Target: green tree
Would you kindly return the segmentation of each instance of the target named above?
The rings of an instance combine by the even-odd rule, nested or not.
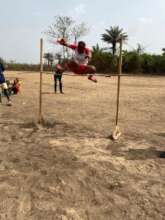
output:
[[[154,71],[154,59],[152,55],[145,53],[144,52],[141,56],[141,63],[142,71],[145,73],[153,73]]]
[[[131,51],[129,52],[125,52],[123,56],[123,70],[126,72],[134,73],[141,72],[142,68],[141,70],[141,56],[135,51]]]
[[[162,48],[163,56],[165,55],[165,48]]]
[[[4,62],[3,58],[0,57],[0,63],[4,64]]]
[[[107,43],[112,45],[113,46],[109,48],[112,50],[113,57],[116,53],[117,42],[118,44],[119,42],[122,37],[123,42],[124,41],[128,39],[128,35],[125,33],[124,33],[122,28],[119,28],[119,26],[116,26],[112,27],[111,25],[110,29],[106,29],[106,31],[105,29],[106,33],[102,34],[102,40],[106,42]]]

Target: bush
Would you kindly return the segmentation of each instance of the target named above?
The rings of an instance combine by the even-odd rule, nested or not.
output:
[[[154,57],[152,55],[148,54],[142,54],[141,57],[141,65],[143,73],[152,73],[156,72],[154,70],[154,64],[155,66],[154,61]]]
[[[102,73],[101,72],[105,73],[116,72],[117,70],[117,57],[113,57],[110,53],[101,52],[99,53],[94,54],[90,63],[90,64],[95,66],[97,70],[97,72],[98,72]]]
[[[133,73],[141,72],[142,71],[141,62],[141,57],[138,53],[133,51],[134,52],[126,52],[123,56],[123,70],[124,72]]]

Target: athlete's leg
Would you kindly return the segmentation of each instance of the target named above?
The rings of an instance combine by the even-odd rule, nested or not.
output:
[[[94,74],[96,73],[96,68],[93,66],[88,66],[89,70],[89,74],[90,73],[88,77],[88,79],[96,83],[97,83],[97,80]]]
[[[65,63],[65,69],[66,71],[70,71],[74,73],[78,73],[79,65],[79,64],[72,60],[68,61],[70,62]]]
[[[88,79],[96,83],[97,83],[97,80],[94,74],[96,73],[96,69],[95,66],[89,65],[87,65],[84,69],[84,73],[89,74]]]

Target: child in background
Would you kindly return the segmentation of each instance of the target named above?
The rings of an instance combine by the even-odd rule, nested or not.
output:
[[[62,79],[62,74],[64,70],[61,66],[62,65],[58,64],[55,66],[54,79],[54,91],[56,94],[57,90],[57,82],[59,82],[59,89],[61,94],[63,94]]]
[[[18,94],[20,91],[20,80],[17,78],[16,78],[13,83],[12,88],[13,95],[14,94]]]

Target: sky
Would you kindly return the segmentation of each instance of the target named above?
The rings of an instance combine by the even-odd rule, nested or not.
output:
[[[70,16],[78,23],[85,22],[90,30],[88,34],[79,40],[85,40],[87,44],[90,48],[98,43],[101,47],[106,45],[101,39],[101,35],[106,32],[104,30],[113,26],[118,26],[124,29],[122,30],[128,34],[128,40],[124,48],[130,50],[137,48],[137,44],[139,43],[144,47],[146,52],[157,54],[161,54],[161,50],[165,45],[165,0],[109,0],[40,0],[0,0],[0,56],[7,61],[14,61],[22,63],[24,62],[29,63],[39,63],[39,44],[41,36],[44,40],[44,52],[58,52],[61,46],[50,44],[47,37],[44,33],[47,29],[54,21],[54,17],[59,15]]]

